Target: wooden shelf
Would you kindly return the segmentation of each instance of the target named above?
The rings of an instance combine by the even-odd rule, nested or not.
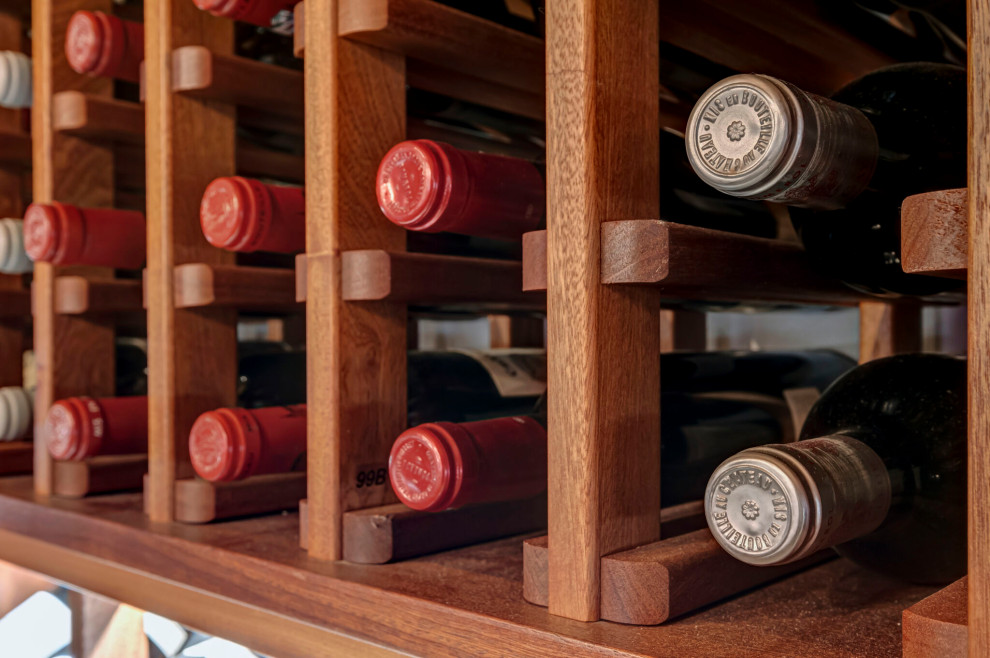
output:
[[[54,310],[56,314],[77,315],[96,313],[143,313],[143,288],[141,280],[127,279],[92,278],[76,275],[63,275],[55,278],[55,293]]]
[[[302,308],[295,298],[296,283],[294,271],[285,269],[223,265],[213,265],[205,263],[187,263],[175,267],[175,308],[226,307],[255,311],[287,312],[298,311]]]
[[[203,46],[184,46],[174,50],[172,56],[172,90],[183,95],[212,100],[218,100],[236,105],[261,109],[275,114],[302,120],[303,112],[303,76],[301,72],[240,57],[215,53]]]
[[[524,292],[522,288],[522,270],[520,262],[379,250],[344,251],[341,257],[343,297],[344,301],[376,301],[383,300],[412,304],[434,305],[463,304],[499,304],[523,307],[540,308],[545,305],[544,297],[538,293]]]
[[[903,203],[901,211],[901,240],[902,266],[905,272],[931,275],[959,279],[966,279],[968,244],[968,211],[967,190],[963,188],[929,193],[908,197]]]
[[[6,129],[0,129],[0,166],[28,169],[32,167],[32,149],[31,136],[22,132]]]
[[[0,476],[16,475],[30,473],[32,469],[34,449],[32,441],[11,441],[0,443]]]
[[[115,456],[96,457],[81,461],[54,461],[55,486],[54,493],[59,496],[70,498],[80,498],[91,495],[115,492],[141,490],[144,476],[147,471],[148,460],[146,455],[123,455]]]
[[[813,271],[801,246],[792,243],[700,228],[656,220],[609,221],[601,227],[601,276],[603,284],[648,285],[656,287],[664,298],[706,300],[852,306],[875,298],[847,287]],[[527,233],[523,241],[523,286],[525,290],[545,290],[547,281],[546,231]]]
[[[52,122],[54,130],[65,134],[90,139],[116,141],[133,144],[143,144],[145,126],[144,107],[138,103],[88,94],[78,91],[70,90],[55,94],[52,99]]]
[[[964,577],[907,609],[903,612],[903,658],[940,658],[948,656],[962,656],[967,654],[968,632],[967,618],[968,578]]]
[[[902,610],[934,592],[934,588],[902,585],[869,573],[844,560],[836,560],[660,627],[635,627],[611,623],[583,624],[555,617],[521,599],[522,564],[519,539],[509,539],[388,565],[329,563],[311,559],[296,545],[297,514],[279,515],[201,526],[149,523],[143,515],[139,495],[112,495],[83,500],[36,500],[25,477],[0,481],[0,559],[44,572],[56,578],[268,652],[286,656],[310,656],[337,646],[342,633],[406,652],[425,655],[498,653],[569,657],[600,654],[604,650],[619,655],[717,655],[737,650],[742,637],[748,650],[768,655],[900,655],[899,621]],[[246,621],[231,610],[254,609]]]
[[[175,517],[177,522],[197,524],[246,516],[266,514],[297,508],[301,499],[306,495],[306,473],[288,473],[253,477],[231,483],[214,483],[199,479],[180,479],[175,482]]]

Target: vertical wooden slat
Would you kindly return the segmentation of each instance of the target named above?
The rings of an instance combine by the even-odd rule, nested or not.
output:
[[[968,551],[969,587],[969,656],[990,657],[990,410],[990,277],[990,118],[987,109],[990,104],[990,0],[968,0],[968,67],[969,89],[968,205],[969,209],[968,265],[969,299],[968,311],[969,445],[968,485],[969,489]]]
[[[211,16],[187,0],[145,0],[146,95],[148,240],[147,287],[149,358],[149,474],[145,508],[153,521],[170,521],[174,514],[174,479],[192,476],[188,453],[188,432],[200,412],[236,403],[236,312],[232,309],[174,309],[173,268],[187,262],[234,264],[234,254],[209,246],[202,234],[197,213],[204,188],[216,177],[235,174],[235,109],[227,104],[184,97],[171,91],[171,52],[179,46],[202,45],[219,54],[233,53],[233,22]]]
[[[378,162],[391,146],[405,138],[405,62],[401,56],[337,37],[337,0],[306,0],[306,76],[307,299],[308,450],[309,554],[322,559],[340,559],[342,512],[391,502],[395,498],[387,485],[357,488],[355,478],[359,469],[386,465],[391,443],[404,426],[406,415],[406,307],[388,302],[342,302],[340,254],[343,250],[375,248],[404,251],[405,237],[403,230],[381,219],[373,191]]]
[[[544,318],[535,316],[494,315],[488,316],[490,335],[490,347],[494,349],[516,347],[543,347],[545,343]]]
[[[707,317],[704,312],[676,309],[661,309],[660,314],[660,352],[671,352],[677,350],[704,351],[707,346]]]
[[[893,355],[919,351],[922,346],[922,308],[920,304],[903,301],[896,303],[880,301],[865,301],[860,303],[860,328],[859,332],[860,352],[860,363]]]
[[[549,604],[551,613],[585,621],[599,618],[600,556],[659,539],[659,305],[656,292],[632,287],[605,287],[600,284],[600,226],[604,221],[659,217],[658,3],[635,0],[561,0],[547,3],[548,103],[548,242],[549,462]]]
[[[79,9],[111,11],[111,0],[32,0],[32,43],[34,98],[32,113],[33,173],[33,197],[35,202],[60,201],[84,206],[107,207],[112,205],[114,164],[111,148],[53,132],[51,98],[57,91],[76,90],[99,96],[112,96],[113,84],[109,79],[81,76],[70,69],[64,57],[64,36],[67,23],[72,14]],[[34,347],[38,379],[35,401],[35,437],[42,436],[40,426],[54,399],[83,394],[97,396],[112,395],[114,390],[114,331],[112,325],[80,317],[58,316],[54,314],[54,280],[60,273],[106,274],[110,271],[97,268],[59,268],[38,262],[33,280]],[[34,487],[39,494],[50,494],[53,489],[52,462],[42,441],[35,441]]]

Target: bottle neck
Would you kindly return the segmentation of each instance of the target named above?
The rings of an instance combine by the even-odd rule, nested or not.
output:
[[[687,140],[688,156],[692,166],[703,180],[724,193],[753,200],[764,200],[817,209],[836,209],[846,205],[866,189],[876,167],[879,150],[876,132],[866,115],[857,109],[801,90],[783,81],[760,75],[737,75],[726,79],[709,89],[694,108],[689,119]]]
[[[795,561],[821,550],[867,534],[879,527],[886,517],[891,504],[891,481],[882,459],[863,442],[843,434],[791,443],[756,447],[744,451],[722,464],[710,480],[705,498],[706,514],[712,533],[725,550],[741,561],[761,565],[779,564]]]

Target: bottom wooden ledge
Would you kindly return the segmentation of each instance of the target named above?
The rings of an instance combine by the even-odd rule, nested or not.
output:
[[[76,315],[88,313],[143,312],[143,289],[141,280],[100,278],[92,279],[77,275],[66,275],[55,278],[55,313]]]
[[[644,546],[603,557],[601,565],[601,618],[625,624],[656,625],[789,574],[799,571],[834,557],[832,551],[823,551],[795,563],[773,567],[757,567],[745,564],[729,556],[712,537],[696,507],[677,506],[666,511],[668,518],[662,518],[661,534],[670,538]],[[548,544],[546,536],[524,541],[524,598],[532,603],[544,606],[548,604]]]
[[[301,311],[302,307],[296,300],[295,272],[290,269],[228,265],[215,265],[203,263],[187,263],[174,267],[175,304],[177,308],[191,308],[211,306],[230,307],[246,310],[281,312]]]
[[[175,520],[182,523],[200,524],[218,520],[272,513],[295,508],[306,494],[306,474],[302,472],[258,476],[239,481],[222,483],[212,482],[200,479],[184,479],[175,481]]]
[[[24,474],[32,472],[33,462],[34,444],[30,441],[11,441],[0,443],[0,476]]]
[[[966,656],[968,649],[968,581],[965,577],[917,603],[903,612],[902,629],[903,653],[904,658],[944,658],[954,656]]]
[[[834,560],[659,626],[638,627],[604,622],[586,624],[553,617],[546,609],[528,604],[521,598],[523,567],[518,536],[384,565],[316,561],[298,548],[299,517],[294,513],[262,516],[204,525],[150,523],[141,508],[141,494],[119,494],[74,500],[36,497],[30,477],[0,478],[0,558],[267,653],[284,656],[345,655],[382,655],[390,649],[417,655],[507,655],[576,658],[583,656],[695,656],[734,655],[742,649],[755,655],[901,656],[901,612],[937,589],[903,584],[870,572],[846,560]]]
[[[147,455],[125,455],[116,456],[97,457],[82,461],[55,461],[54,466],[54,495],[63,497],[79,498],[94,494],[141,490],[144,476],[147,471]]]
[[[401,503],[349,512],[343,515],[343,560],[365,564],[380,564],[443,551],[513,535],[545,529],[547,522],[547,500],[545,495],[537,498],[471,506],[431,513],[412,510]]]

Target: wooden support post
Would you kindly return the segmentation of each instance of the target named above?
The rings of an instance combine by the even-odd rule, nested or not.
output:
[[[660,330],[661,352],[671,352],[677,350],[704,351],[707,346],[707,317],[704,312],[687,310],[661,309],[660,314]]]
[[[905,301],[894,303],[882,301],[864,301],[859,304],[860,314],[860,363],[897,354],[920,351],[922,344],[922,305]]]
[[[368,249],[405,250],[404,230],[382,220],[373,191],[378,162],[391,146],[405,138],[405,68],[403,56],[338,37],[338,0],[308,0],[306,6],[306,109],[307,265],[308,450],[309,552],[314,557],[333,560],[341,558],[342,516],[345,512],[395,501],[388,485],[358,488],[354,479],[359,469],[385,466],[392,441],[404,427],[406,415],[406,306],[390,301],[344,302],[340,254],[345,250]]]
[[[490,334],[490,347],[494,349],[499,348],[522,347],[543,347],[545,343],[544,336],[544,318],[537,316],[498,315],[488,315]]]
[[[987,62],[990,51],[990,0],[968,0],[968,53],[969,113],[968,198],[969,220],[968,259],[969,303],[968,307],[969,449],[968,458],[969,516],[968,586],[969,656],[990,657],[990,158],[987,151],[990,144],[990,114],[985,110],[990,102],[990,67]]]
[[[581,620],[599,619],[600,563],[603,555],[660,539],[659,428],[659,294],[642,287],[601,285],[601,225],[611,220],[659,217],[658,3],[635,0],[562,0],[547,4],[548,164],[549,210],[548,278],[549,420],[549,604],[551,613]]]
[[[109,207],[113,205],[114,171],[112,148],[54,132],[52,122],[51,102],[54,93],[75,89],[95,96],[110,97],[113,91],[113,80],[79,75],[70,69],[64,54],[64,37],[68,21],[74,12],[81,9],[111,12],[112,0],[32,0],[32,44],[34,99],[32,111],[33,173],[33,201],[43,203],[55,200],[82,206]],[[41,424],[50,406],[56,399],[74,395],[108,396],[114,394],[114,330],[111,324],[86,318],[55,314],[55,279],[65,273],[111,276],[112,271],[101,268],[62,268],[39,262],[35,267],[33,283],[34,342],[38,379],[35,401],[35,438],[42,437]],[[36,440],[34,472],[36,493],[51,494],[54,488],[53,463],[42,440]]]
[[[219,265],[234,265],[234,254],[210,246],[203,237],[199,221],[199,206],[203,191],[214,178],[235,174],[235,108],[220,101],[192,98],[173,92],[171,81],[172,51],[180,46],[201,45],[220,55],[233,54],[233,22],[211,16],[187,0],[145,0],[145,5],[148,246],[147,289],[149,360],[149,475],[145,507],[152,521],[168,521],[174,519],[174,481],[193,474],[188,455],[188,432],[200,412],[236,403],[236,309],[228,308],[175,309],[173,270],[178,265],[191,262]]]

